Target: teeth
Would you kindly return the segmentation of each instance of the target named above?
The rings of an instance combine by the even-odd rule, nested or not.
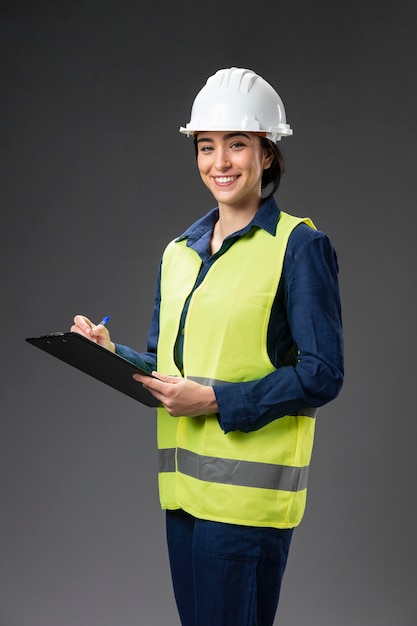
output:
[[[216,177],[216,181],[220,183],[226,183],[231,182],[236,179],[236,176],[230,176],[226,177]]]

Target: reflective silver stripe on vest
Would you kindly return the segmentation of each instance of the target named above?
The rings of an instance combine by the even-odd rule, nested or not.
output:
[[[257,462],[228,459],[199,455],[193,452],[179,448],[177,454],[178,471],[194,478],[208,482],[240,486],[297,492],[307,488],[308,466],[300,467],[294,467]],[[175,471],[175,449],[160,449],[160,472],[166,472]]]
[[[201,377],[195,376],[188,376],[187,379],[198,383],[205,386],[211,386],[223,384],[227,382],[227,381],[222,380],[218,379]]]
[[[176,459],[175,461],[176,453],[176,448],[166,448],[158,450],[159,468],[159,472],[176,472]]]

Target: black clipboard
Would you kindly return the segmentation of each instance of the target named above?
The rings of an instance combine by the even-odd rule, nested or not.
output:
[[[104,383],[146,405],[152,407],[160,406],[160,402],[147,390],[132,378],[134,373],[140,373],[149,376],[150,374],[122,357],[106,349],[78,333],[68,332],[60,332],[25,339],[31,344]]]

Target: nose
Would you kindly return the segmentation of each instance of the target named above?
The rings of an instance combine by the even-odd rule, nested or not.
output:
[[[230,159],[227,152],[224,148],[218,148],[216,152],[216,155],[215,166],[217,170],[224,171],[231,167]]]

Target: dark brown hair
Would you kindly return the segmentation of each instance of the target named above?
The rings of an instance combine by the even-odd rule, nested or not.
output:
[[[270,198],[277,190],[280,183],[281,177],[285,170],[285,163],[283,155],[277,144],[266,138],[261,137],[261,147],[265,150],[273,154],[273,160],[270,167],[264,170],[261,184],[261,188],[264,192],[269,187],[267,193],[263,194],[263,198]]]

